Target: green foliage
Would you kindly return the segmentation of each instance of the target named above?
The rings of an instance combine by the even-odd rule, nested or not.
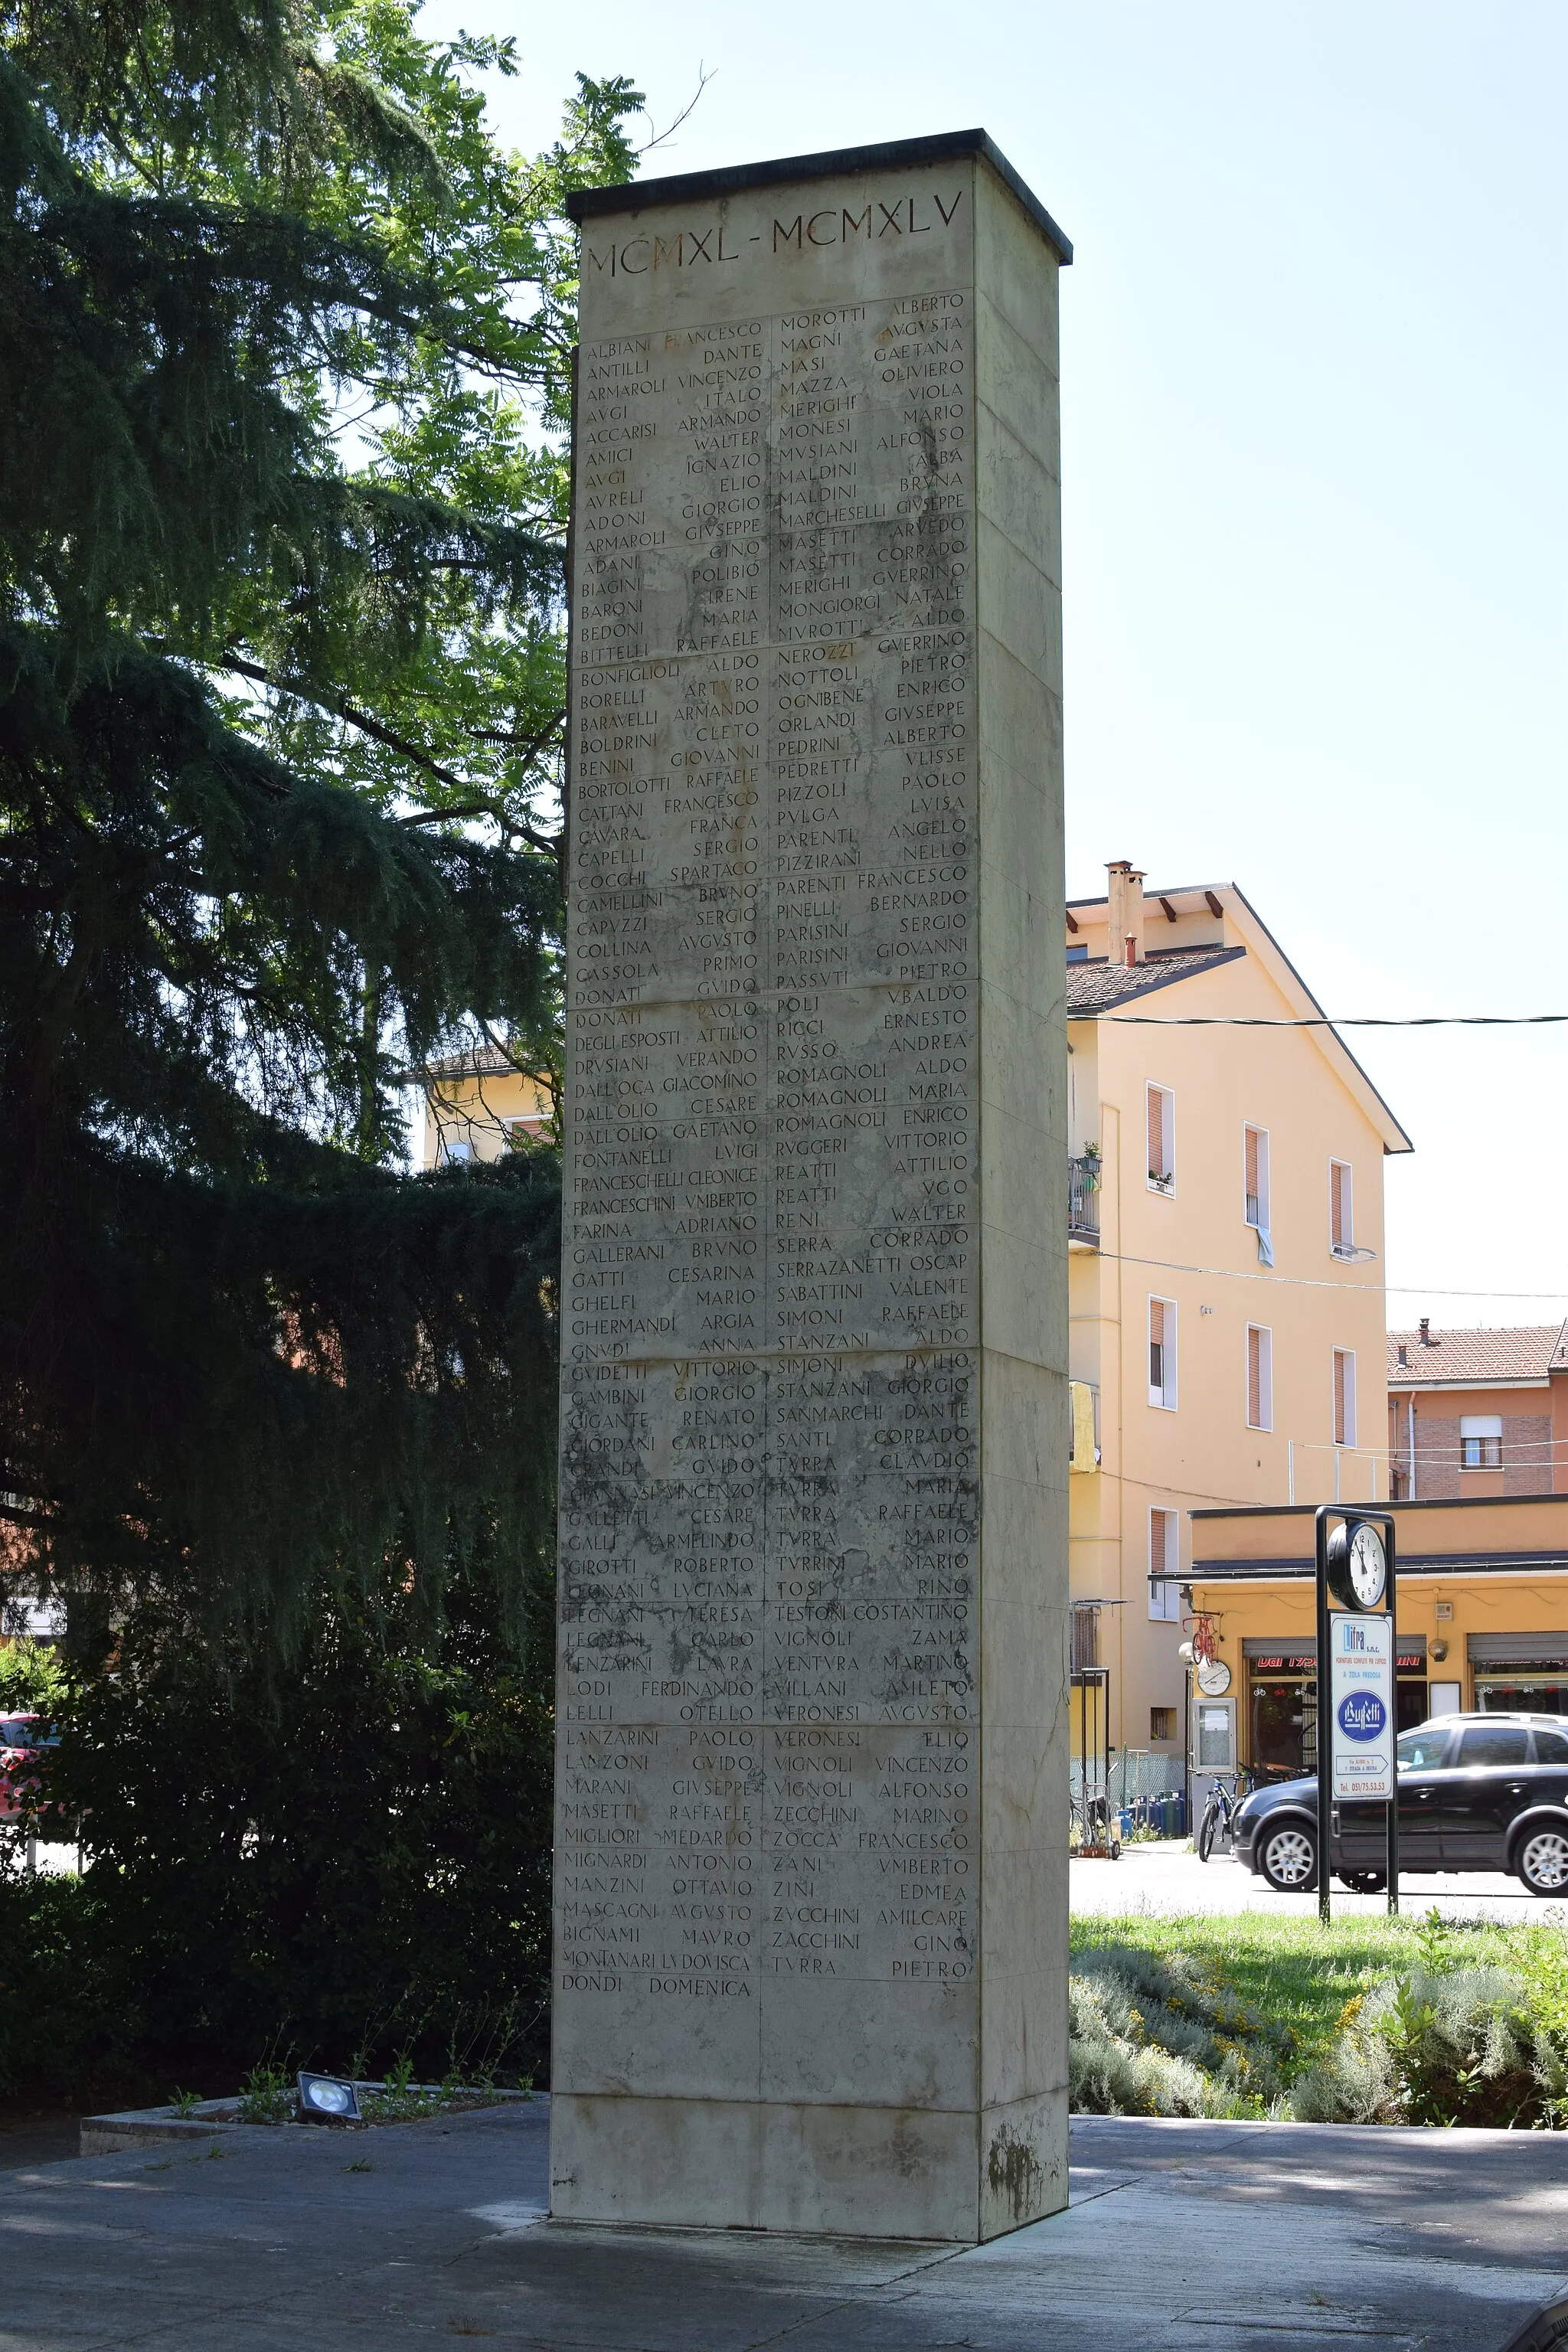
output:
[[[0,1885],[0,1979],[17,1996],[0,2007],[0,2088],[25,2082],[71,2091],[123,2083],[163,2097],[169,2079],[245,2085],[253,2104],[286,2095],[298,2066],[426,2083],[532,2073],[539,2056],[549,1957],[551,1746],[546,1586],[523,1652],[500,1622],[488,1579],[454,1572],[436,1626],[417,1592],[395,1582],[372,1603],[317,1593],[286,1682],[174,1604],[144,1601],[125,1626],[113,1676],[78,1675],[57,1707],[64,1738],[47,1759],[47,1798],[64,1822],[86,1817],[88,1861],[80,1882],[12,1878]]]
[[[57,1714],[67,1684],[63,1665],[54,1646],[26,1639],[7,1641],[0,1649],[0,1713],[33,1713],[50,1719]]]
[[[215,1641],[283,1652],[327,1596],[410,1580],[426,1628],[448,1571],[489,1580],[516,1620],[547,1551],[552,1453],[555,1162],[547,1152],[465,1182],[403,1173],[399,1097],[409,1068],[484,1034],[549,1079],[558,1068],[563,449],[574,267],[559,214],[569,186],[628,173],[628,84],[580,82],[558,145],[532,163],[504,152],[487,128],[478,73],[517,70],[510,43],[424,41],[398,0],[0,0],[0,1487],[14,1549],[101,1640],[139,1599],[205,1618]]]
[[[1287,2112],[1302,2121],[1566,2127],[1568,2121],[1568,1940],[1559,1922],[1447,1924],[1433,1910],[1422,1921],[1348,1919],[1323,1929],[1313,1917],[1085,1918],[1073,1922],[1074,2046],[1070,2053],[1074,2105],[1112,2112],[1197,2113]],[[1202,2041],[1203,2012],[1187,2002],[1174,2030],[1165,2021],[1167,1978],[1236,2004],[1237,2026],[1219,2012],[1208,2049]],[[1230,2044],[1247,2055],[1247,2073],[1238,2073]],[[1079,1979],[1097,1995],[1086,2005]]]
[[[296,2097],[294,2080],[284,2068],[264,2062],[258,2062],[245,2074],[238,2107],[238,2120],[247,2124],[282,2124],[291,2119]]]
[[[1568,2082],[1568,2052],[1531,2012],[1523,1979],[1507,1969],[1455,1966],[1435,1970],[1415,1965],[1349,2008],[1340,2036],[1329,2052],[1303,2074],[1292,2093],[1292,2110],[1299,2120],[1505,2127],[1560,2126]]]
[[[1289,2042],[1215,1974],[1181,1953],[1163,1957],[1091,1946],[1075,1952],[1069,1980],[1068,2084],[1074,2111],[1110,2114],[1226,2116],[1261,2115],[1279,2093]]]
[[[11,1875],[0,1883],[0,2095],[23,2087],[68,2098],[135,2095],[155,2100],[164,2096],[173,2066],[147,2067],[136,2045],[137,2021],[123,2006],[123,1968],[101,1937],[100,1906],[75,1877]]]

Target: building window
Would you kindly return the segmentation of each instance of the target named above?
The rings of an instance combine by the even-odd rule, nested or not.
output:
[[[1066,950],[1066,961],[1069,965],[1087,962],[1089,959],[1089,945],[1085,943],[1068,944]]]
[[[1148,1300],[1149,1397],[1150,1405],[1173,1411],[1176,1406],[1176,1338],[1177,1311],[1175,1301],[1152,1297]]]
[[[1264,1431],[1272,1430],[1272,1333],[1268,1328],[1250,1325],[1247,1327],[1247,1426]]]
[[[1170,1193],[1174,1185],[1174,1097],[1170,1089],[1150,1083],[1146,1090],[1148,1182],[1152,1189]]]
[[[1502,1423],[1500,1415],[1468,1415],[1460,1417],[1460,1468],[1468,1470],[1496,1469],[1502,1467]]]
[[[1096,1603],[1074,1602],[1071,1612],[1072,1643],[1072,1672],[1077,1673],[1092,1672],[1100,1667],[1099,1622],[1100,1607]]]
[[[1268,1142],[1268,1131],[1247,1124],[1244,1129],[1245,1173],[1245,1222],[1256,1230],[1267,1232],[1270,1226]]]
[[[1079,1473],[1091,1473],[1098,1468],[1100,1457],[1096,1431],[1098,1391],[1086,1382],[1068,1381],[1069,1416],[1069,1470]]]
[[[1155,1507],[1150,1514],[1149,1571],[1149,1618],[1163,1622],[1179,1621],[1181,1612],[1179,1584],[1176,1580],[1180,1570],[1178,1514],[1173,1510]]]
[[[1173,1706],[1152,1706],[1150,1716],[1152,1742],[1169,1742],[1176,1738],[1176,1709]]]
[[[1332,1411],[1333,1442],[1336,1445],[1354,1446],[1356,1443],[1356,1360],[1353,1351],[1335,1348],[1332,1358]]]
[[[1331,1237],[1332,1253],[1336,1257],[1352,1258],[1355,1255],[1353,1205],[1353,1178],[1351,1164],[1341,1160],[1331,1160]]]
[[[1244,1127],[1244,1218],[1256,1234],[1259,1262],[1271,1267],[1274,1263],[1271,1231],[1269,1166],[1269,1139],[1268,1131],[1249,1124]]]

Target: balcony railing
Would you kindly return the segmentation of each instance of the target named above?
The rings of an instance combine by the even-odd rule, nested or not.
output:
[[[1098,1246],[1100,1236],[1100,1189],[1101,1163],[1098,1156],[1069,1158],[1069,1238]]]

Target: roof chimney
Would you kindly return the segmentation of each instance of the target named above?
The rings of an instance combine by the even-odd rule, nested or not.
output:
[[[1128,860],[1108,862],[1109,960],[1112,965],[1129,965],[1143,960],[1143,873],[1131,867]]]
[[[1429,1318],[1424,1317],[1419,1319],[1419,1344],[1426,1348],[1432,1344],[1430,1337]]]

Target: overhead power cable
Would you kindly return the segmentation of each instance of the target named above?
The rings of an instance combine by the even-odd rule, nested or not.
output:
[[[1126,1025],[1212,1026],[1220,1025],[1286,1029],[1337,1029],[1346,1027],[1407,1028],[1449,1025],[1492,1026],[1522,1025],[1555,1025],[1568,1024],[1568,1013],[1524,1015],[1341,1016],[1294,1017],[1198,1015],[1171,1016],[1127,1013],[1113,1005],[1100,1009]],[[1075,1015],[1069,1007],[1068,1019]]]
[[[1100,1249],[1097,1254],[1104,1261],[1142,1265],[1200,1276],[1259,1282],[1271,1286],[1321,1287],[1375,1296],[1380,1291],[1405,1295],[1548,1302],[1568,1307],[1568,1287],[1553,1291],[1515,1291],[1489,1288],[1458,1288],[1436,1284],[1353,1283],[1327,1278],[1295,1277],[1253,1268],[1217,1268]]]

